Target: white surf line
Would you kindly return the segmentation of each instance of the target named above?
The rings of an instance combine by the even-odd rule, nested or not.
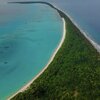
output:
[[[88,36],[86,32],[79,26],[69,14],[64,11],[60,9],[55,5],[53,5],[54,7],[65,14],[72,22],[79,30],[81,33],[81,35],[82,33],[85,37],[92,45],[97,51],[99,54],[100,52],[100,45],[94,41],[94,40],[89,37],[91,36]],[[51,3],[50,2],[50,4],[51,4]]]
[[[18,91],[6,100],[9,100],[15,96],[19,93],[24,91],[28,89],[33,82],[35,80],[47,69],[50,64],[54,59],[54,58],[56,55],[58,51],[61,47],[65,39],[66,33],[66,23],[64,18],[62,18],[63,24],[63,34],[60,42],[58,46],[55,50],[49,61],[42,71],[35,77],[27,84],[24,86]]]
[[[66,22],[64,18],[62,18],[64,25],[63,35],[61,41],[59,45],[50,59],[48,63],[40,73],[27,84],[23,87],[17,92],[7,99],[8,100],[9,100],[19,93],[24,91],[28,89],[28,88],[33,82],[35,80],[46,70],[49,65],[53,60],[56,54],[60,48],[64,41],[66,34]],[[100,53],[100,45],[93,41],[86,33],[86,32],[83,31],[79,26],[73,19],[70,15],[65,12],[54,5],[52,4],[54,7],[65,14],[72,22],[80,31],[86,38],[88,41],[89,39],[89,41],[96,50]],[[51,4],[50,2],[47,3]]]
[[[69,18],[72,22],[79,30],[81,33],[81,35],[82,33],[85,37],[92,45],[97,51],[98,52],[100,53],[100,45],[94,41],[92,41],[94,40],[89,37],[91,36],[88,36],[88,35],[85,31],[81,29],[79,25],[73,20],[73,17],[72,19],[70,15],[69,17],[69,15],[65,13]]]

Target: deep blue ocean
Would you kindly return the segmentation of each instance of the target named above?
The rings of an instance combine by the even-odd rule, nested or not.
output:
[[[45,5],[37,4],[25,5],[7,4],[8,1],[29,1],[27,0],[0,0],[0,100],[2,99],[2,100],[9,96],[18,90],[40,72],[42,69],[47,63],[52,54],[59,43],[60,40],[62,36],[63,24],[61,19],[59,15],[56,11],[49,7]],[[43,1],[49,2],[51,3],[71,16],[81,29],[85,31],[89,37],[99,45],[100,45],[100,12],[99,14],[100,8],[100,0],[40,0]],[[34,1],[41,1],[39,0],[31,0]]]
[[[91,38],[93,40],[100,46],[100,11],[99,13],[100,9],[100,0],[50,0],[48,1],[55,5],[66,13],[69,14],[78,25],[81,29],[85,31]],[[47,0],[43,0],[45,1]]]

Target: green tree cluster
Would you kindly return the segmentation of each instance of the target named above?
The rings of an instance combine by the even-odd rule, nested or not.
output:
[[[64,42],[62,46],[56,55],[53,61],[40,77],[35,80],[31,85],[29,89],[15,96],[12,100],[100,100],[100,54],[94,48],[90,43],[82,34],[80,31],[71,21],[64,13],[58,10],[59,14],[66,20],[66,28],[67,32],[66,33],[66,37]]]

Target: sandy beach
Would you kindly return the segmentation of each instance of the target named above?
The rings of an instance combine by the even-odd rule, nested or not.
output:
[[[27,84],[24,86],[18,91],[6,100],[9,100],[19,93],[24,91],[28,89],[28,87],[32,84],[34,80],[38,78],[48,67],[49,65],[53,60],[58,51],[61,47],[64,41],[66,34],[66,23],[64,18],[62,18],[63,24],[63,32],[61,40],[58,46],[55,50],[49,61],[42,71],[35,77]]]
[[[64,12],[66,15],[66,16],[70,17],[69,18],[72,22],[80,31],[85,37],[92,45],[97,51],[98,52],[100,53],[100,45],[98,44],[94,41],[93,42],[93,38],[92,40],[88,34],[87,36],[87,33],[83,30],[82,30],[78,24],[73,20],[73,18]]]
[[[55,50],[55,51],[51,57],[49,61],[42,71],[35,77],[27,84],[14,94],[10,97],[7,99],[9,100],[19,93],[20,92],[22,92],[28,89],[28,87],[32,84],[34,80],[38,78],[48,67],[49,65],[53,60],[58,51],[61,47],[64,41],[66,34],[66,23],[64,18],[62,18],[63,24],[63,34],[60,42],[58,46]],[[89,41],[98,52],[100,53],[100,45],[93,41],[86,33],[86,32],[83,31],[79,26],[80,25],[76,25],[78,24],[73,20],[73,18],[57,7],[53,5],[54,8],[57,9],[65,14],[66,14],[66,15],[73,23],[80,31],[86,38],[88,41],[89,39]]]
[[[92,45],[97,51],[98,52],[100,53],[100,45],[98,44],[92,39],[91,38],[88,34],[87,36],[87,33],[83,30],[81,28],[74,20],[69,14],[60,9],[55,5],[52,6],[56,9],[57,9],[65,14],[72,22],[80,31],[82,35],[83,34],[85,37]]]

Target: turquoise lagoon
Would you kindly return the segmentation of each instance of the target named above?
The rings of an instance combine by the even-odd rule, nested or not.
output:
[[[40,4],[21,5],[15,4],[7,4],[3,3],[5,4],[0,5],[0,100],[4,100],[16,92],[22,87],[35,77],[45,66],[48,62],[54,51],[57,47],[61,39],[63,32],[63,24],[62,20],[57,11],[46,5]]]

